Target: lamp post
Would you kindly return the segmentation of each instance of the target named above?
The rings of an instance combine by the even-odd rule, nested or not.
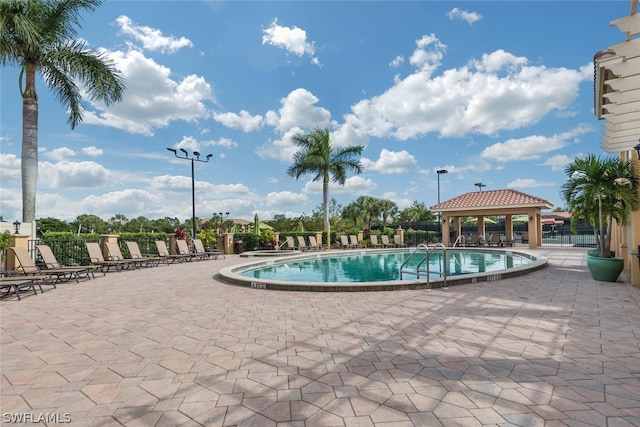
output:
[[[437,199],[439,205],[440,203],[440,176],[443,174],[447,174],[449,170],[443,169],[438,169],[440,170],[436,170],[437,176]],[[441,212],[438,212],[438,223],[441,228],[442,226],[442,221]]]
[[[485,185],[487,184],[484,184],[480,182],[473,184],[478,187],[479,187],[479,191],[482,192],[482,188],[487,186]]]
[[[13,224],[15,232],[14,234],[19,234],[20,228],[21,223],[17,220],[13,223]]]
[[[195,202],[195,187],[194,166],[194,162],[200,162],[207,163],[213,155],[209,153],[204,160],[200,158],[200,153],[196,151],[193,151],[193,155],[191,157],[185,148],[180,148],[180,152],[183,154],[178,155],[178,150],[171,148],[166,148],[173,153],[175,157],[191,161],[191,170],[192,192],[192,239],[196,238],[196,225]]]
[[[222,221],[229,216],[229,212],[225,212],[223,215],[223,212],[219,212],[217,213],[213,213],[212,216],[216,221],[216,225],[217,231],[218,233],[221,229]],[[220,223],[218,225],[217,222],[219,219]]]

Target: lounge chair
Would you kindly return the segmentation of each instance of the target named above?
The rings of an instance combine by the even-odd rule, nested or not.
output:
[[[35,246],[39,253],[44,263],[45,270],[53,269],[51,270],[60,270],[72,272],[77,272],[79,276],[82,275],[87,277],[92,276],[90,277],[95,278],[95,270],[101,270],[94,266],[61,266],[57,260],[51,248],[47,245],[37,245]]]
[[[500,241],[500,235],[496,233],[489,233],[488,237],[486,242],[488,246],[499,246],[501,242]]]
[[[115,268],[116,271],[121,272],[124,268],[128,268],[131,264],[129,261],[123,260],[105,260],[100,247],[98,243],[92,242],[84,242],[88,252],[91,264],[99,267],[101,272],[108,272],[111,268]]]
[[[7,248],[13,252],[20,265],[18,268],[19,274],[30,276],[48,276],[55,277],[57,282],[74,279],[78,284],[80,276],[79,272],[62,269],[41,269],[37,266],[26,248],[18,247]]]
[[[371,247],[374,248],[383,248],[383,244],[378,242],[378,236],[374,234],[371,234],[370,237]]]
[[[144,256],[141,252],[138,243],[134,241],[125,241],[129,252],[130,258],[139,261],[140,265],[145,267],[154,266],[158,266],[161,261],[168,264],[167,260],[160,257],[154,256]]]
[[[352,248],[363,248],[366,246],[364,245],[359,243],[356,235],[349,235],[349,242]]]
[[[408,245],[403,242],[402,241],[400,235],[394,235],[394,241],[395,247],[408,247],[406,246]]]
[[[224,254],[216,249],[216,250],[207,251],[204,246],[204,245],[200,239],[193,239],[192,243],[193,243],[195,253],[204,257],[208,259],[217,259],[221,254],[224,259]]]
[[[185,259],[192,260],[200,260],[205,259],[205,256],[194,253],[189,248],[187,241],[179,238],[176,242],[177,247],[177,251],[179,255],[185,256]]]
[[[477,235],[475,235],[471,233],[469,233],[467,238],[466,241],[465,246],[470,247],[474,247],[478,246],[477,239]]]
[[[383,248],[390,248],[395,247],[395,244],[390,242],[389,240],[389,236],[385,234],[382,234],[381,237]]]
[[[106,242],[105,245],[108,254],[106,260],[109,261],[119,261],[123,262],[123,267],[128,269],[133,267],[135,269],[139,268],[141,264],[141,261],[136,259],[130,258],[125,258],[121,251],[118,243],[114,242]]]
[[[308,236],[309,242],[309,246],[311,250],[314,250],[319,251],[323,249],[320,243],[319,245],[315,237],[316,236]]]
[[[346,249],[354,249],[355,247],[349,241],[349,239],[347,235],[340,235],[340,242],[341,248]]]
[[[156,240],[155,243],[158,252],[158,256],[168,261],[174,262],[179,261],[177,262],[182,262],[188,259],[190,259],[190,255],[186,256],[179,254],[171,254],[167,247],[166,242],[160,240]]]
[[[286,245],[287,245],[289,249],[293,250],[296,249],[296,248],[293,237],[292,236],[288,236],[284,239],[286,240],[280,245],[280,249]]]
[[[297,236],[298,246],[297,248],[302,251],[306,251],[310,249],[310,248],[307,244],[304,238],[304,236]]]
[[[0,289],[6,290],[0,297],[1,298],[5,298],[13,294],[20,300],[21,298],[20,293],[25,290],[33,290],[34,294],[37,295],[36,286],[40,288],[41,293],[43,293],[42,284],[48,284],[56,288],[55,282],[51,277],[40,275],[39,276],[34,275],[30,276],[18,276],[0,277]]]

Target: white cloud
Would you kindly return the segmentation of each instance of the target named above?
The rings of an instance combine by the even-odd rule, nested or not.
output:
[[[466,66],[445,70],[439,75],[431,77],[435,66],[439,66],[443,48],[432,34],[417,41],[418,47],[412,56],[412,64],[418,67],[418,71],[397,82],[381,95],[359,101],[351,107],[352,112],[344,117],[345,123],[372,136],[381,137],[393,137],[403,140],[419,137],[431,132],[437,132],[442,137],[460,137],[470,134],[494,135],[501,130],[513,130],[534,124],[551,111],[562,111],[570,108],[579,91],[579,85],[590,77],[582,70],[572,70],[565,68],[549,68],[529,65],[528,60],[500,50],[484,55],[478,60],[471,60]],[[427,45],[434,48],[429,53],[426,49]]]
[[[246,132],[250,132],[255,131],[261,128],[263,124],[263,117],[260,115],[251,116],[249,112],[241,110],[239,114],[230,112],[224,113],[213,113],[213,119],[229,128],[236,129],[240,129]]]
[[[373,161],[366,158],[362,158],[361,161],[366,171],[372,170],[384,174],[395,174],[408,172],[417,168],[417,162],[414,156],[403,150],[398,152],[394,152],[386,149],[382,149],[378,160]]]
[[[143,48],[152,51],[158,51],[164,53],[173,53],[184,47],[193,47],[192,41],[184,37],[176,38],[172,36],[164,36],[160,30],[135,24],[129,17],[122,15],[115,20],[116,25],[119,26],[123,34],[133,37],[137,41],[142,42]]]
[[[288,52],[300,57],[307,55],[311,57],[311,62],[316,65],[320,65],[318,58],[314,56],[315,52],[315,41],[308,42],[306,31],[297,27],[285,27],[277,24],[277,19],[274,19],[268,28],[263,30],[262,45],[266,44],[285,49]]]
[[[308,196],[304,194],[301,194],[288,191],[284,191],[280,192],[271,192],[267,194],[266,199],[266,206],[271,207],[280,207],[280,208],[288,206],[298,206],[306,204],[309,200]]]
[[[535,179],[531,179],[519,178],[507,184],[507,188],[525,188],[548,187],[552,187],[558,184],[551,182],[542,182]]]
[[[66,147],[60,147],[62,148],[57,148],[53,150],[45,152],[45,156],[55,161],[61,161],[69,159],[70,157],[74,157],[76,154],[74,151]]]
[[[456,7],[447,13],[450,20],[461,20],[466,21],[469,25],[473,25],[476,22],[482,19],[482,16],[476,12],[469,11],[460,9]]]
[[[107,216],[122,212],[144,212],[144,216],[149,218],[162,216],[164,212],[164,200],[161,194],[140,189],[127,189],[98,195],[91,195],[82,200],[83,212],[90,212],[97,215],[103,215]]]
[[[276,140],[269,140],[267,141],[256,149],[256,154],[263,159],[271,159],[285,161],[290,161],[298,150],[298,149],[295,145],[291,143],[291,138],[295,135],[303,131],[301,128],[293,127],[283,134],[281,138]]]
[[[195,75],[187,75],[179,81],[174,81],[171,77],[171,70],[144,56],[141,52],[133,50],[128,52],[108,52],[107,54],[121,72],[127,85],[122,101],[113,104],[107,108],[102,104],[92,103],[96,111],[86,111],[84,123],[118,128],[131,133],[152,136],[157,128],[167,127],[171,122],[180,120],[189,122],[197,119],[211,117],[205,102],[215,101],[210,84],[203,77]]]
[[[404,63],[404,58],[402,55],[398,55],[389,63],[389,67],[393,68],[397,68],[398,67],[403,63]]]
[[[499,162],[536,159],[547,153],[560,149],[568,145],[571,140],[581,134],[593,131],[589,126],[579,126],[571,131],[546,137],[539,135],[532,135],[527,137],[516,139],[511,139],[501,143],[494,144],[486,148],[481,152],[480,157],[484,159]]]
[[[6,154],[0,153],[0,181],[3,185],[0,186],[0,188],[6,187],[8,183],[19,184],[21,177],[21,161],[16,155],[12,154]]]
[[[545,166],[550,166],[552,171],[563,171],[566,166],[576,158],[581,156],[581,154],[576,155],[578,156],[573,157],[566,155],[560,154],[562,155],[555,155],[548,158],[541,164]]]
[[[268,125],[272,126],[281,131],[285,131],[293,127],[310,128],[323,127],[329,124],[331,114],[328,110],[314,105],[320,100],[307,89],[299,88],[292,91],[284,98],[280,100],[282,107],[276,112],[271,110],[266,113],[266,121]]]
[[[82,153],[91,157],[99,157],[103,155],[103,149],[93,146],[90,146],[82,148]]]
[[[111,180],[112,175],[110,171],[100,164],[91,161],[79,162],[61,161],[56,163],[44,162],[40,162],[38,171],[39,177],[38,182],[38,186],[42,188],[96,188],[108,186]]]
[[[344,187],[330,180],[329,188],[330,198],[332,194],[354,194],[361,195],[370,193],[377,185],[370,179],[365,179],[359,176],[353,176],[346,179]],[[303,192],[309,194],[322,194],[322,181],[308,181],[303,188]]]

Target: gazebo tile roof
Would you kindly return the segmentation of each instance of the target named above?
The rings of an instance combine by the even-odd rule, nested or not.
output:
[[[503,190],[494,190],[470,192],[445,201],[430,207],[430,209],[436,211],[459,210],[467,210],[477,208],[488,209],[497,208],[525,207],[540,208],[551,208],[553,204],[546,200],[519,191],[508,189]]]

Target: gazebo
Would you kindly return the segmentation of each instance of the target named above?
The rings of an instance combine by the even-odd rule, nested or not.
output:
[[[541,246],[542,238],[542,209],[550,209],[553,205],[548,201],[516,190],[507,189],[501,190],[477,191],[463,194],[430,207],[432,211],[439,212],[441,217],[442,243],[446,246],[450,246],[450,221],[457,236],[461,235],[461,217],[476,217],[478,234],[485,235],[485,216],[505,216],[505,236],[507,241],[513,241],[513,228],[512,215],[525,215],[528,220],[529,240],[529,248],[533,249]]]

